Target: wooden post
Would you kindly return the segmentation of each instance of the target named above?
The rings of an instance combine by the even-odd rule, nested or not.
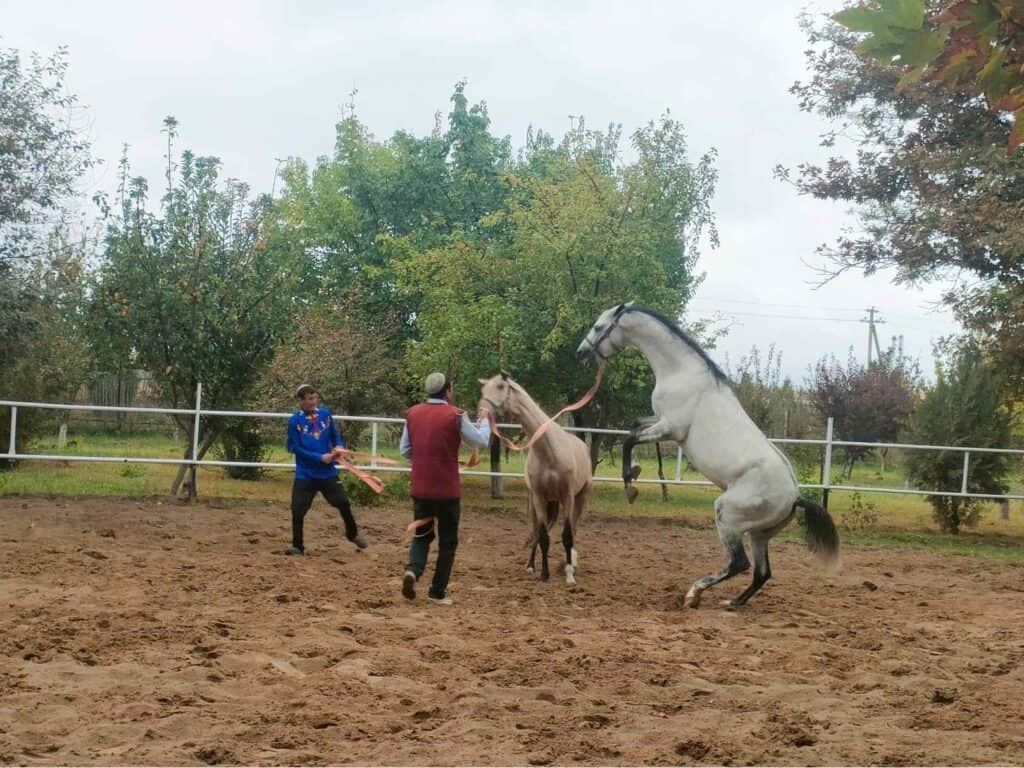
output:
[[[655,444],[658,463],[658,478],[664,481],[665,479],[663,468],[663,457],[660,442],[656,442]],[[662,482],[661,487],[663,501],[668,502],[668,485]]]
[[[497,435],[492,435],[490,439],[489,449],[490,457],[490,471],[496,473],[501,473],[501,454],[502,444]],[[491,476],[491,495],[492,499],[502,499],[502,477]]]

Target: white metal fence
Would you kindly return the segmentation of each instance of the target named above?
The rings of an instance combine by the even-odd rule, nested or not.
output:
[[[182,409],[64,404],[0,400],[0,407],[10,408],[10,429],[8,450],[0,455],[0,459],[161,464],[207,466],[229,466],[289,469],[294,468],[294,463],[232,461],[198,458],[200,424],[203,417],[226,417],[288,419],[292,413],[219,410],[202,408],[202,385],[197,388],[195,408]],[[1024,499],[1024,494],[989,494],[968,492],[971,456],[985,453],[998,453],[1024,456],[1024,450],[1018,449],[863,442],[835,440],[833,436],[833,421],[829,418],[824,439],[771,438],[771,442],[782,445],[807,445],[824,447],[821,483],[801,483],[801,488],[835,491],[865,492],[912,495],[935,495],[999,500]],[[119,456],[91,456],[68,454],[38,454],[18,452],[16,440],[19,409],[38,409],[68,411],[89,411],[191,416],[193,425],[190,458],[162,458]],[[836,447],[891,448],[909,450],[950,451],[963,453],[963,470],[960,490],[879,487],[831,483],[832,454]],[[335,419],[341,422],[361,422],[371,424],[371,454],[378,454],[380,424],[404,424],[402,418],[335,414]],[[713,485],[707,480],[687,480],[682,477],[683,449],[677,448],[674,477],[637,479],[633,482],[657,485],[708,486]],[[461,474],[475,476],[522,478],[522,473],[463,469]],[[565,427],[568,431],[580,433],[600,433],[618,436],[628,436],[628,430]],[[361,468],[378,472],[409,472],[409,467],[376,465],[372,461]],[[600,482],[623,482],[620,476],[595,476],[594,480]],[[522,429],[518,424],[499,424],[500,429],[513,430]]]

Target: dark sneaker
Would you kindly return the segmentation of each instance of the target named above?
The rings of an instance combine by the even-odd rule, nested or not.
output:
[[[349,539],[357,548],[361,550],[367,548],[368,544],[365,538],[361,534],[357,534],[354,538]]]
[[[403,574],[402,589],[402,594],[407,600],[414,600],[416,595],[415,590],[416,576],[412,571],[408,570]]]
[[[304,549],[295,547],[293,546],[286,550],[285,554],[291,556],[302,556],[305,554]]]

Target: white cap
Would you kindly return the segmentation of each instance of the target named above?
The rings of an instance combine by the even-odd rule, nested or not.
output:
[[[444,373],[434,372],[427,376],[425,382],[425,390],[428,396],[435,396],[439,395],[446,389],[448,382],[447,378]]]

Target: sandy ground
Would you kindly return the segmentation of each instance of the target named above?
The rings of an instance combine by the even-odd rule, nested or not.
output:
[[[399,596],[407,512],[400,506],[356,510],[372,547],[362,554],[342,539],[340,523],[319,500],[307,520],[308,558],[286,558],[288,519],[282,508],[6,498],[0,509],[0,762],[34,764],[358,763],[363,764],[877,764],[1022,763],[1024,754],[1024,568],[1010,564],[918,553],[847,551],[840,572],[825,576],[796,544],[773,544],[774,580],[741,612],[723,611],[717,600],[741,591],[747,576],[713,590],[699,611],[682,610],[679,600],[691,580],[721,565],[715,534],[663,520],[587,519],[581,532],[579,587],[567,588],[558,572],[544,585],[524,571],[526,523],[520,510],[466,503],[450,609]]]

